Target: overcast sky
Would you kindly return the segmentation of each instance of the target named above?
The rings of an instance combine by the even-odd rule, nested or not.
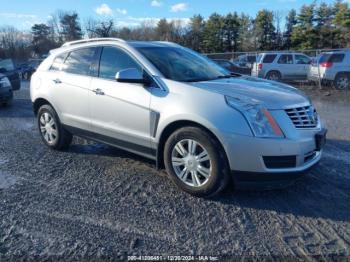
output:
[[[236,11],[240,13],[243,12],[253,16],[257,13],[258,10],[266,8],[270,10],[279,11],[284,17],[288,10],[292,8],[298,9],[304,4],[311,4],[312,0],[224,0],[152,0],[64,0],[1,0],[0,17],[0,26],[5,25],[12,25],[22,30],[29,30],[34,23],[46,22],[51,14],[60,9],[78,12],[82,21],[89,17],[100,19],[114,18],[118,26],[136,26],[146,20],[163,18],[176,19],[180,18],[185,21],[194,14],[201,13],[204,17],[208,17],[211,13],[216,12],[223,14]],[[324,0],[328,3],[334,2],[331,0]]]

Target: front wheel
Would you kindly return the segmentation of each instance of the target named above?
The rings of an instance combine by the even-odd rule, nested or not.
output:
[[[61,124],[57,114],[53,108],[49,105],[42,105],[38,111],[37,120],[39,129],[43,142],[50,148],[59,150],[66,149],[70,144],[72,140],[72,135],[67,131],[63,128]]]
[[[165,145],[164,154],[165,166],[168,173],[175,184],[184,191],[198,197],[209,197],[218,193],[224,189],[228,183],[229,179],[227,168],[226,160],[220,146],[217,141],[210,136],[210,134],[199,128],[195,127],[184,127],[174,132],[168,139]]]

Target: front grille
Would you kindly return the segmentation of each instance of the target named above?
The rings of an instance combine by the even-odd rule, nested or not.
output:
[[[305,106],[303,107],[299,107],[285,110],[291,120],[296,128],[301,128],[299,129],[306,128],[314,128],[317,126],[318,122],[318,116],[316,111],[314,107],[312,106]]]
[[[271,169],[278,168],[291,168],[296,167],[296,156],[294,155],[291,156],[263,156],[264,163],[266,167]]]

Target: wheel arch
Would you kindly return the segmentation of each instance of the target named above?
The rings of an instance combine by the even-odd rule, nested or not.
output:
[[[164,168],[164,156],[163,158],[165,144],[170,135],[177,130],[184,127],[197,127],[204,130],[205,131],[216,141],[220,148],[220,152],[224,152],[224,159],[227,166],[229,166],[228,158],[227,157],[227,153],[223,145],[223,144],[218,137],[213,131],[201,124],[197,122],[190,120],[176,120],[176,121],[169,123],[162,131],[159,137],[159,140],[157,148],[157,156],[156,160],[157,167],[158,169],[163,168]]]
[[[40,108],[42,106],[46,104],[47,104],[54,108],[53,106],[47,99],[43,98],[37,98],[33,103],[33,108],[35,116],[37,116],[38,111]]]
[[[350,71],[340,71],[336,73],[335,78],[335,79],[340,75],[345,75],[350,76]]]

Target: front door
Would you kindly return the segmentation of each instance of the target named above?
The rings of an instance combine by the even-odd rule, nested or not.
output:
[[[119,48],[110,46],[106,46],[102,50],[98,76],[93,78],[91,84],[91,89],[89,93],[90,108],[92,131],[99,135],[97,138],[118,146],[147,155],[149,155],[150,139],[150,108],[151,90],[146,87],[142,84],[130,83],[121,83],[116,81],[116,73],[124,69],[135,68],[142,71],[142,68],[129,53]]]

